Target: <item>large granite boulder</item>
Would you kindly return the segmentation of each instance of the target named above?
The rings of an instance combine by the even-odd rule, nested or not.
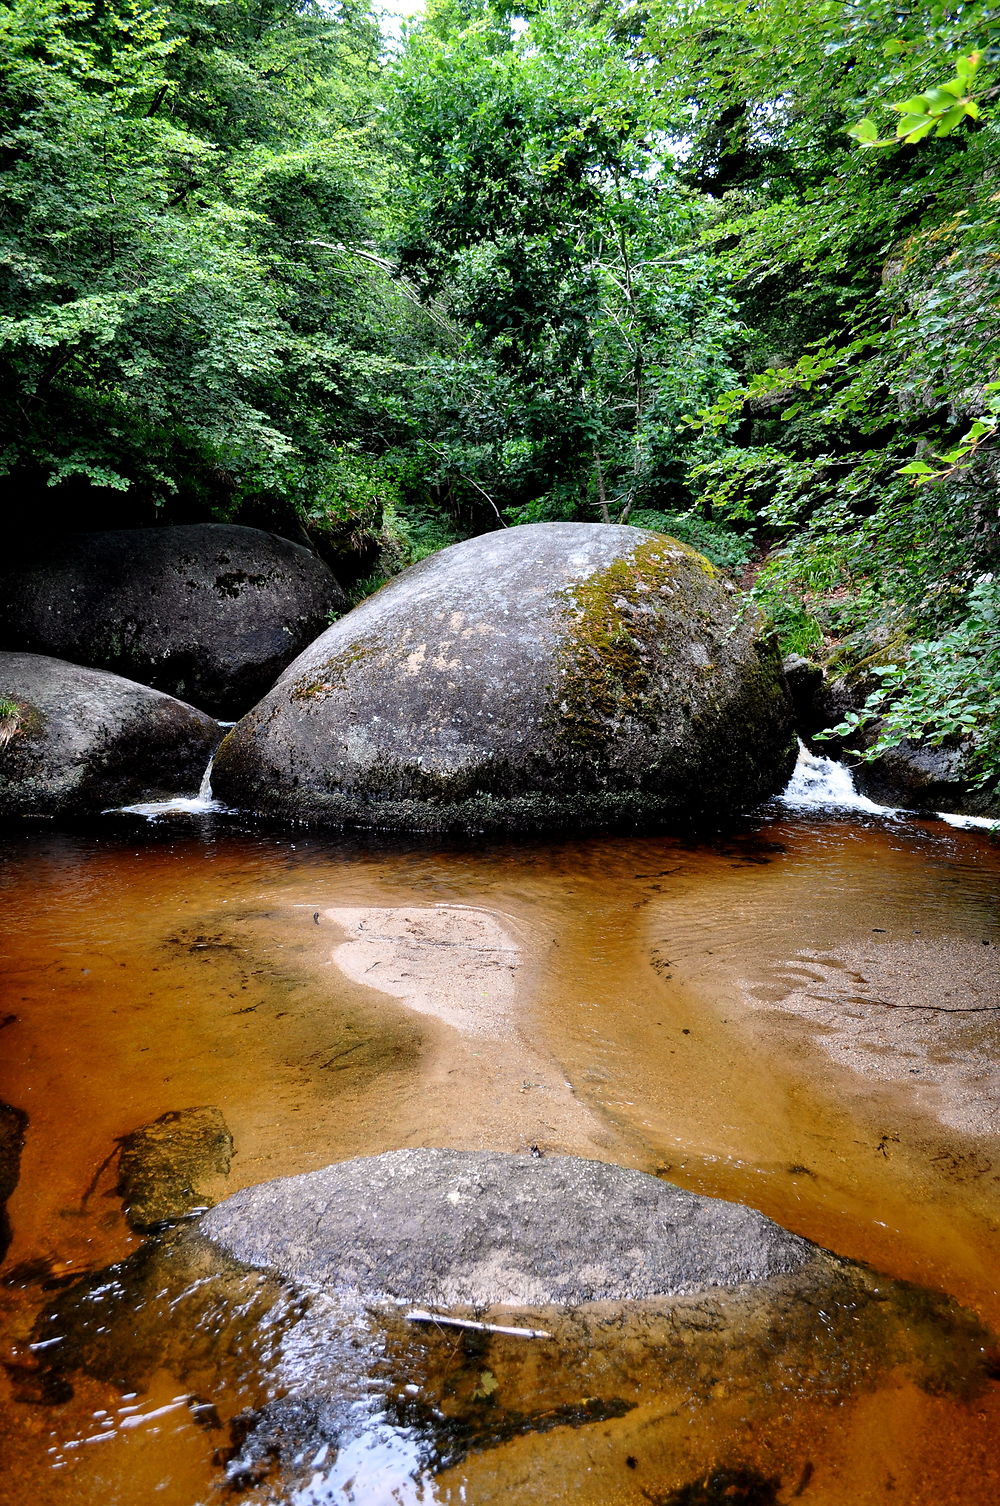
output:
[[[113,671],[181,698],[218,717],[236,717],[255,702],[292,658],[322,630],[334,612],[346,610],[347,600],[327,567],[308,549],[261,530],[223,523],[70,534],[10,558],[0,573],[0,643],[4,648],[32,650]]]
[[[537,829],[613,822],[690,821],[747,808],[782,787],[795,761],[790,707],[775,652],[762,634],[759,616],[700,554],[666,536],[624,526],[544,524],[499,531],[454,545],[412,567],[318,638],[222,743],[212,781],[219,797],[237,806],[301,819],[430,829]]]
[[[803,1268],[816,1249],[749,1208],[693,1194],[643,1173],[573,1156],[531,1158],[502,1152],[405,1149],[243,1189],[206,1213],[200,1230],[243,1264],[271,1270],[295,1283],[353,1291],[364,1301],[395,1299],[445,1306],[539,1305],[639,1299],[765,1281]]]
[[[97,812],[108,807],[196,790],[220,734],[214,719],[170,696],[113,674],[30,653],[0,653],[0,814],[11,816],[73,816]]]

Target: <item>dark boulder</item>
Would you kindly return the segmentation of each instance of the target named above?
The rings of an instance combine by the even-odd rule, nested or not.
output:
[[[969,745],[959,740],[950,745],[935,745],[906,739],[869,762],[851,761],[856,787],[869,798],[882,804],[921,811],[937,811],[977,816],[1000,817],[1000,794],[994,782],[986,788],[976,782]],[[874,732],[864,742],[873,740]]]
[[[120,1147],[117,1190],[123,1200],[126,1218],[133,1229],[146,1233],[181,1221],[212,1206],[213,1199],[203,1188],[229,1175],[233,1153],[232,1136],[219,1109],[210,1106],[168,1112],[124,1137]]]
[[[760,617],[700,554],[666,536],[630,527],[546,523],[499,531],[454,545],[412,567],[322,635],[287,669],[274,689],[238,725],[220,747],[212,786],[221,798],[237,806],[309,821],[350,822],[434,830],[477,828],[539,829],[616,822],[689,822],[746,809],[783,786],[795,761],[790,707],[775,652],[762,635]]]
[[[0,813],[9,816],[76,816],[127,803],[196,790],[220,733],[213,718],[165,694],[109,673],[30,653],[0,653]]]
[[[346,610],[347,600],[327,567],[306,548],[261,530],[222,523],[71,534],[11,558],[0,573],[0,642],[6,648],[32,650],[107,669],[179,697],[219,717],[237,717],[266,691],[289,661],[324,628],[333,612]]]

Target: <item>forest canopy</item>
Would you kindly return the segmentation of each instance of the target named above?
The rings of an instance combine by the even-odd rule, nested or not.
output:
[[[363,591],[408,562],[459,537],[510,524],[561,519],[634,523],[680,536],[752,585],[786,647],[867,678],[885,737],[971,738],[982,774],[1000,773],[1000,539],[996,436],[1000,414],[1000,33],[991,6],[826,0],[511,6],[438,0],[395,41],[365,7],[278,0],[11,0],[0,8],[0,456],[14,532],[220,517],[303,533]]]

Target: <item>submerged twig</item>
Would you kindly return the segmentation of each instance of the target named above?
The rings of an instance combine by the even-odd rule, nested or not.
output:
[[[407,1321],[430,1323],[476,1331],[525,1338],[553,1338],[552,1334],[545,1330],[520,1327],[498,1325],[434,1313],[419,1309],[415,1309],[405,1314]]]

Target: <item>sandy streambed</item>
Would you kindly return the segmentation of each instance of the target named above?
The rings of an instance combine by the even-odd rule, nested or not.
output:
[[[140,1248],[116,1196],[115,1142],[160,1115],[205,1104],[221,1111],[237,1148],[225,1190],[399,1147],[563,1151],[643,1169],[693,1189],[742,1201],[838,1253],[958,1298],[999,1328],[995,1244],[1000,1215],[1000,1158],[995,1121],[999,852],[983,834],[875,821],[807,823],[777,818],[741,836],[699,848],[661,838],[446,850],[230,836],[209,825],[199,836],[133,829],[120,839],[31,835],[12,844],[0,875],[8,927],[1,946],[0,1096],[28,1115],[20,1181],[10,1201],[13,1241],[0,1277],[0,1319],[8,1368],[0,1371],[0,1440],[12,1461],[0,1492],[44,1506],[195,1506],[212,1497],[231,1417],[255,1399],[237,1322],[214,1422],[168,1368],[145,1375],[136,1395],[86,1373],[43,1395],[23,1350],[39,1311],[61,1284]],[[853,1393],[850,1405],[790,1393],[776,1409],[721,1373],[687,1401],[647,1364],[627,1417],[587,1413],[524,1429],[514,1415],[530,1412],[531,1366],[443,1339],[431,1367],[435,1387],[456,1386],[485,1427],[491,1374],[503,1384],[504,1438],[422,1464],[424,1500],[581,1500],[637,1506],[726,1467],[716,1492],[739,1487],[739,1468],[762,1501],[855,1502],[987,1503],[995,1499],[996,1417],[991,1398],[929,1391],[910,1375]],[[388,1491],[411,1475],[387,1459]],[[172,1321],[150,1307],[136,1329]]]
[[[422,1085],[426,1131],[434,1138],[455,1120],[471,1094],[477,1102],[468,1109],[467,1128],[479,1143],[497,1148],[573,1149],[600,1159],[609,1152],[614,1140],[592,1109],[580,1101],[564,1071],[532,1038],[532,1002],[523,973],[522,949],[509,926],[493,913],[467,906],[328,909],[323,915],[343,930],[346,938],[332,953],[333,964],[349,979],[400,1001],[404,1008],[439,1022]]]

